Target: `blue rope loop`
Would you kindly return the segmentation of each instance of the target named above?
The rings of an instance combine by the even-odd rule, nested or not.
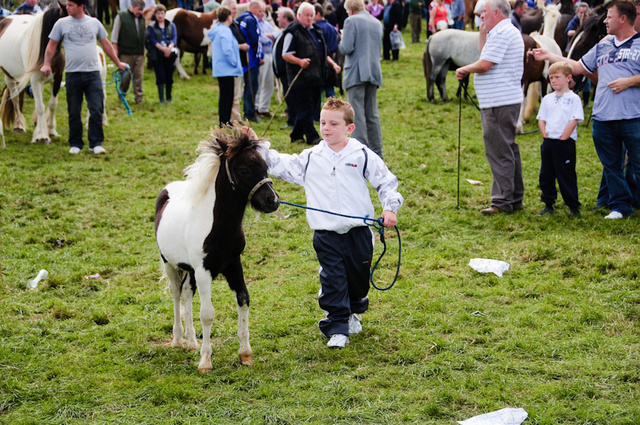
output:
[[[398,261],[395,276],[391,284],[386,287],[379,287],[375,284],[373,279],[374,273],[384,255],[385,255],[387,246],[384,234],[384,221],[382,217],[376,219],[365,217],[347,215],[297,204],[292,203],[285,201],[281,201],[280,203],[303,209],[315,211],[342,217],[363,220],[364,224],[376,228],[380,236],[380,240],[384,249],[373,266],[370,275],[370,284],[376,289],[380,291],[385,291],[391,289],[397,281],[401,264],[401,238],[397,226],[394,226],[398,240]]]
[[[111,84],[115,84],[116,90],[121,101],[125,107],[129,116],[133,113],[132,112],[126,99],[125,96],[131,92],[131,88],[133,85],[133,77],[132,72],[128,64],[124,71],[122,72],[118,69],[113,70],[111,74],[113,81],[105,84],[107,85]],[[123,79],[124,72],[128,72],[130,79],[131,83],[130,90],[126,92],[121,91],[121,83]]]

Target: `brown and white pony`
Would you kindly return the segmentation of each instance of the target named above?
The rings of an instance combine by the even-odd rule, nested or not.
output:
[[[245,246],[245,239],[242,227],[242,221],[247,203],[258,211],[267,213],[277,211],[280,201],[267,174],[267,165],[258,151],[259,143],[238,130],[227,128],[213,130],[208,139],[200,143],[199,149],[201,153],[196,162],[186,169],[187,180],[171,182],[160,193],[156,202],[155,225],[156,240],[160,251],[174,306],[173,347],[184,346],[180,307],[180,299],[184,301],[186,333],[186,347],[194,351],[198,346],[193,325],[192,300],[197,288],[201,301],[200,317],[203,331],[199,372],[206,372],[212,369],[210,334],[214,317],[214,310],[211,300],[211,282],[220,272],[225,276],[230,287],[236,294],[238,309],[238,335],[240,343],[239,354],[242,364],[252,364],[252,357],[248,328],[249,296],[244,279],[240,256]]]
[[[66,9],[58,4],[52,4],[43,13],[36,15],[12,15],[0,21],[0,68],[4,72],[6,85],[2,93],[2,106],[0,106],[0,115],[5,125],[13,125],[14,132],[25,132],[26,122],[22,112],[23,95],[22,91],[30,82],[33,93],[35,104],[36,125],[31,142],[41,142],[46,144],[50,143],[50,136],[59,136],[56,130],[55,113],[58,104],[57,97],[62,79],[64,67],[64,57],[59,48],[56,52],[51,63],[53,73],[46,78],[39,70],[44,60],[44,55],[50,31],[57,20],[67,15]],[[52,93],[46,111],[43,97],[44,83],[53,82]]]
[[[189,76],[181,65],[181,58],[184,52],[194,53],[196,56],[194,73],[198,75],[198,63],[200,57],[206,55],[210,44],[210,40],[207,35],[210,30],[217,19],[217,13],[215,10],[210,13],[204,13],[178,8],[167,10],[166,19],[172,22],[176,25],[177,35],[177,46],[180,52],[176,60],[176,68],[181,78],[187,80],[191,78]],[[203,74],[205,74],[204,66],[206,62],[203,58]]]

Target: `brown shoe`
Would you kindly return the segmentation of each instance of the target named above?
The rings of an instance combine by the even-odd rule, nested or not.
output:
[[[492,206],[489,207],[480,211],[483,215],[489,216],[498,213],[505,213],[507,212],[497,207],[492,205]]]

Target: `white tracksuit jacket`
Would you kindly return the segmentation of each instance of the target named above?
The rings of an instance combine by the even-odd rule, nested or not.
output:
[[[397,191],[398,181],[378,155],[356,139],[350,138],[346,147],[336,154],[323,140],[317,145],[298,154],[282,154],[270,148],[269,142],[263,142],[260,151],[269,168],[269,173],[284,180],[304,187],[307,200],[307,206],[347,215],[376,219],[367,184],[368,180],[378,193],[383,210],[389,210],[397,213],[404,199]],[[306,215],[310,227],[315,230],[327,230],[342,234],[348,232],[351,228],[366,225],[363,220],[347,218],[314,211],[307,210]]]

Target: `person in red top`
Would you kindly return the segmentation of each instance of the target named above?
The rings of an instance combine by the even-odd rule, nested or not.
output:
[[[444,0],[435,0],[431,9],[430,12],[429,26],[432,32],[436,32],[448,28],[448,13],[446,8],[444,4]]]

